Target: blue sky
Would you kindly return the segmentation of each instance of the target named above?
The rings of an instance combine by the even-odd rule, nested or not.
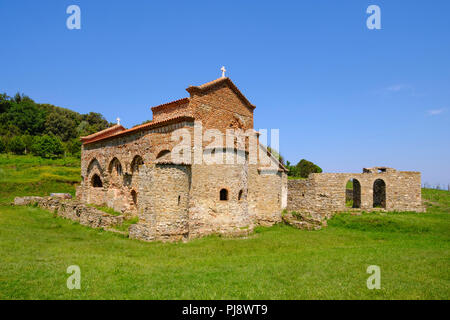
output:
[[[0,1],[0,91],[12,95],[19,90],[41,103],[50,103],[84,113],[92,111],[99,112],[112,122],[119,116],[125,126],[129,127],[151,118],[151,106],[187,96],[186,86],[201,84],[219,77],[221,65],[227,66],[227,74],[255,106],[255,128],[280,128],[280,149],[284,157],[294,163],[303,158],[316,162],[327,172],[360,172],[362,167],[384,165],[403,170],[422,171],[422,182],[447,185],[450,181],[450,1],[379,1],[312,1],[99,1],[33,1]],[[69,30],[66,26],[66,9],[71,3],[81,7],[81,30]],[[381,8],[381,30],[369,30],[366,26],[366,8],[373,3]]]

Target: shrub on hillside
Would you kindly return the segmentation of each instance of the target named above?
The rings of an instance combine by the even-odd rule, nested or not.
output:
[[[303,178],[307,178],[308,177],[310,173],[321,173],[322,171],[322,169],[320,167],[313,163],[307,160],[303,159],[295,166],[297,167],[299,176]]]
[[[288,160],[286,166],[288,170],[289,170],[288,175],[292,177],[306,178],[308,177],[310,173],[320,173],[323,171],[320,167],[313,163],[307,160],[303,159],[293,167]]]
[[[24,154],[25,152],[26,146],[21,137],[22,136],[15,136],[11,138],[8,143],[8,150],[13,153],[19,155]]]
[[[33,146],[32,147],[32,151],[34,154],[44,158],[60,158],[64,154],[64,150],[63,145],[61,141],[58,137],[51,135],[45,135],[41,137],[35,137]]]
[[[0,153],[2,153],[6,152],[6,145],[5,141],[3,137],[0,137]]]
[[[81,156],[81,142],[79,138],[75,138],[70,140],[65,144],[65,149],[67,152],[69,154],[75,157],[80,158]]]

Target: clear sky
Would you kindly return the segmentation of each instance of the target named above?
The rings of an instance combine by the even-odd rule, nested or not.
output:
[[[450,1],[399,0],[293,1],[196,1],[130,1],[70,0],[46,1],[0,0],[0,91],[13,96],[19,90],[40,103],[48,103],[72,109],[81,113],[100,112],[112,123],[119,116],[124,125],[129,127],[151,118],[151,106],[188,96],[185,88],[210,81],[220,76],[220,66],[226,65],[227,74],[255,106],[255,128],[280,129],[280,147],[282,155],[294,164],[304,157],[318,164],[327,172],[361,172],[362,167],[384,165],[403,170],[421,171],[423,183],[447,185],[450,181]],[[66,8],[73,3],[81,7],[81,30],[68,30]],[[366,25],[367,7],[373,4],[381,8],[381,30],[369,30]]]

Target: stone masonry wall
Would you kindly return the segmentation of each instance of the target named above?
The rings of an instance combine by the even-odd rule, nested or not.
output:
[[[176,241],[187,239],[189,233],[188,208],[191,179],[191,170],[190,166],[184,165],[162,164],[144,165],[139,174],[141,183],[139,190],[140,195],[139,212],[139,223],[132,226],[129,231],[130,237],[149,241],[154,240],[164,240]]]
[[[351,179],[357,179],[361,188],[360,200],[360,205],[358,209],[368,211],[375,210],[398,211],[416,211],[420,212],[424,211],[421,199],[421,185],[419,172],[405,172],[392,170],[388,172],[366,173],[323,173],[311,174],[307,180],[288,180],[288,203],[287,210],[292,211],[305,212],[320,216],[330,216],[333,212],[345,211],[349,209],[345,206],[346,196],[346,183]],[[385,183],[385,208],[374,208],[374,182],[379,179]]]
[[[87,203],[107,206],[128,216],[136,216],[140,197],[139,190],[139,166],[134,164],[139,163],[151,164],[155,162],[156,158],[161,151],[172,149],[178,142],[171,140],[172,132],[177,129],[184,128],[190,129],[194,124],[187,122],[182,122],[164,127],[141,131],[122,137],[109,139],[82,146],[81,170],[82,182],[77,189],[77,199]],[[103,183],[102,187],[94,187],[92,181],[93,175],[98,175]],[[117,169],[116,163],[120,165],[120,173]],[[134,192],[137,201],[132,197]],[[136,161],[141,158],[141,162]]]
[[[199,94],[193,94],[190,98],[190,104],[194,112],[194,116],[197,121],[201,121],[205,129],[213,128],[223,131],[229,128],[239,128],[245,130],[253,128],[253,111],[249,109],[241,99],[224,83],[219,86],[212,88],[206,92]]]
[[[257,165],[249,165],[249,172],[250,177],[249,182],[249,209],[252,219],[256,221],[258,224],[268,226],[281,222],[282,201],[285,196],[283,186],[286,182],[286,176],[283,172],[271,170],[260,170]]]
[[[189,204],[189,238],[195,238],[209,234],[221,234],[236,235],[245,234],[253,230],[254,222],[249,216],[247,199],[248,195],[248,168],[246,163],[241,164],[216,164],[212,165],[204,164],[196,164],[192,165],[192,183],[191,196]],[[220,193],[222,189],[226,190],[228,200],[220,200]],[[241,192],[241,199],[238,198]]]

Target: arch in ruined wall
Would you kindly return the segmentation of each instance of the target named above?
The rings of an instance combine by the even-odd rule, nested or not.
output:
[[[114,172],[116,172],[118,176],[122,175],[123,169],[122,165],[118,158],[116,157],[114,157],[109,163],[108,167],[108,171],[111,175]]]
[[[99,162],[96,158],[93,158],[89,163],[88,167],[87,168],[87,176],[91,175],[90,174],[94,169],[95,167],[101,174],[103,171],[103,170]]]
[[[139,155],[135,155],[131,163],[131,171],[133,175],[135,172],[139,172],[139,170],[140,166],[144,164],[143,158]]]
[[[376,179],[373,184],[373,207],[376,208],[386,208],[386,184],[384,180],[382,179]]]
[[[346,179],[345,192],[346,192],[345,196],[346,206],[349,207],[356,208],[360,208],[361,206],[361,184],[359,180],[355,178],[351,178],[347,180]],[[349,188],[349,183],[351,183],[351,188]]]

